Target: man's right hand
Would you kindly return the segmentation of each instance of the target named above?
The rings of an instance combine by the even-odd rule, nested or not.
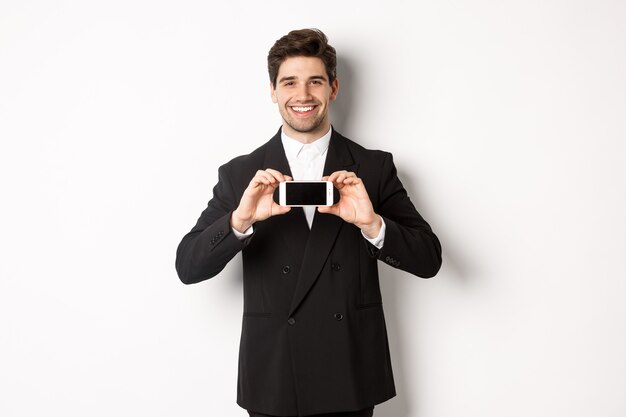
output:
[[[281,206],[274,202],[273,195],[280,182],[291,180],[290,177],[272,169],[258,170],[246,189],[236,210],[232,213],[230,223],[233,228],[239,232],[243,233],[256,222],[264,220],[272,216],[286,213],[292,208]]]

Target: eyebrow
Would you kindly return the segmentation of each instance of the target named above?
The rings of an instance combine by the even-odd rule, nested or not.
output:
[[[297,80],[297,77],[295,76],[286,76],[281,78],[277,81],[280,83],[287,81],[292,81]],[[316,75],[309,77],[308,81],[309,80],[321,80],[325,81],[327,80],[325,76],[321,75]]]

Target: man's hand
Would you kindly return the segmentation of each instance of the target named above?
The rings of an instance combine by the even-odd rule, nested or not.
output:
[[[292,178],[272,169],[258,170],[246,189],[236,210],[232,213],[230,223],[233,228],[242,233],[246,231],[255,222],[264,220],[272,216],[287,213],[290,209],[290,207],[281,206],[275,203],[273,199],[274,190],[279,186],[279,183]]]
[[[357,177],[355,173],[346,171],[336,171],[329,176],[323,178],[323,180],[332,182],[340,193],[340,199],[338,203],[332,206],[322,206],[318,207],[318,212],[332,214],[341,217],[344,221],[354,224],[361,229],[367,237],[374,238],[378,236],[382,223],[380,216],[375,213],[369,197],[361,179]]]

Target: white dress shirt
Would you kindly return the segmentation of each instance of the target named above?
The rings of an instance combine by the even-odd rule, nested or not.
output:
[[[332,132],[332,126],[325,135],[309,144],[304,144],[288,136],[281,130],[281,139],[293,178],[295,180],[310,180],[321,181],[324,167]],[[378,236],[374,238],[370,238],[362,232],[363,237],[379,249],[383,247],[386,227],[384,221],[381,216],[382,225]],[[316,207],[302,207],[308,225],[310,229],[313,223]],[[243,233],[239,232],[233,228],[232,231],[238,239],[242,240],[253,234],[253,225]]]
[[[290,168],[294,180],[298,181],[302,180],[319,181],[322,179],[323,171],[329,144],[332,132],[332,128],[323,136],[310,144],[305,144],[289,137],[283,131],[281,134],[281,139]],[[316,207],[302,207],[309,227],[311,229],[315,213]]]

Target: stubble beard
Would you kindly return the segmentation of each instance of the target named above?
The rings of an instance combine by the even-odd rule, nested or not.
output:
[[[282,114],[283,121],[292,129],[300,133],[309,133],[314,131],[320,127],[323,123],[325,119],[325,115],[320,115],[311,121],[303,121],[304,123],[297,124],[298,121],[290,117],[289,113],[285,113],[287,114]],[[289,112],[286,109],[285,112]]]

